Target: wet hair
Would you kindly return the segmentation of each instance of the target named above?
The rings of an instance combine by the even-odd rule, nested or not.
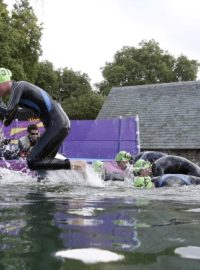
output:
[[[31,124],[27,127],[27,131],[30,132],[32,131],[30,130],[38,130],[38,126],[35,124]]]

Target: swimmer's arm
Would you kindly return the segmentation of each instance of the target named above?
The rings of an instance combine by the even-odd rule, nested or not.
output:
[[[5,126],[9,126],[13,120],[16,114],[19,103],[19,99],[20,101],[22,91],[19,89],[14,89],[11,91],[11,95],[8,104],[8,106],[6,106],[2,104],[0,104],[0,120],[3,121]]]
[[[16,114],[17,110],[17,106],[11,110],[10,111],[5,108],[2,108],[1,104],[0,106],[0,119],[3,123],[5,126],[9,126],[13,120]]]
[[[9,115],[5,117],[3,121],[4,125],[5,126],[9,126],[12,122],[17,112],[17,108],[14,108],[16,109],[12,111]]]
[[[4,116],[1,112],[0,115],[0,121],[2,121],[3,123],[4,117]]]

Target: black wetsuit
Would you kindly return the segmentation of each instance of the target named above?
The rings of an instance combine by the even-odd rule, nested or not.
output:
[[[142,152],[133,157],[134,164],[138,159],[142,159],[150,162],[151,163],[155,162],[155,161],[164,156],[167,156],[167,154],[162,152],[156,151],[146,151]]]
[[[11,96],[7,107],[0,105],[0,114],[7,120],[3,123],[7,126],[12,122],[17,111],[18,106],[27,108],[32,110],[36,113],[43,123],[45,128],[45,131],[37,142],[27,160],[27,163],[30,169],[36,170],[51,169],[49,170],[60,169],[70,169],[70,162],[68,159],[64,160],[60,160],[55,158],[59,148],[65,138],[68,134],[70,127],[70,122],[67,116],[63,110],[59,103],[58,103],[49,96],[47,92],[38,87],[27,82],[21,81],[17,82],[13,81],[13,84],[11,90]]]

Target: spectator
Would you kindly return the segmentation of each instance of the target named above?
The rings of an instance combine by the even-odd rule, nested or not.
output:
[[[36,124],[30,124],[27,128],[27,130],[28,134],[19,139],[18,143],[19,153],[19,157],[23,158],[27,158],[29,155],[33,147],[36,143],[40,137],[40,133]]]

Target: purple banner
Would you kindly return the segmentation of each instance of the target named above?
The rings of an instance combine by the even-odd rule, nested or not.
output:
[[[137,154],[139,151],[139,138],[138,117],[131,117],[129,118],[103,119],[91,120],[71,120],[71,130],[68,136],[60,148],[60,152],[68,157],[72,158],[95,159],[114,159],[115,155],[121,150],[125,150],[129,152],[133,155]],[[27,134],[27,126],[32,123],[37,124],[42,134],[44,129],[43,124],[39,121],[20,121],[16,120],[8,127],[3,128],[4,136],[13,140],[16,140]]]

